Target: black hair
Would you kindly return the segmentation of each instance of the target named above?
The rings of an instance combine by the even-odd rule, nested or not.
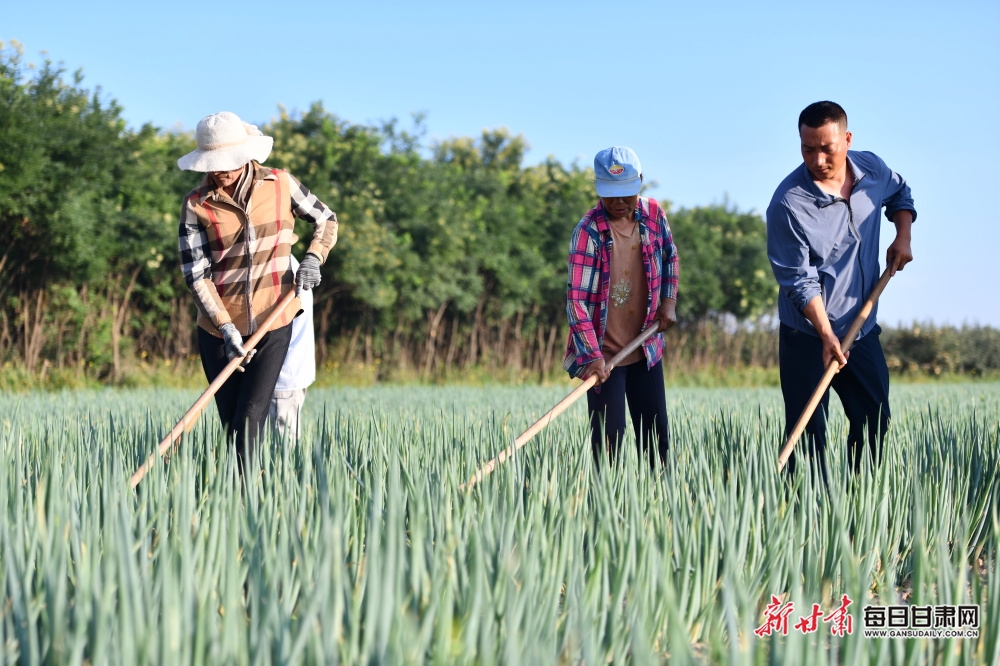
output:
[[[817,129],[831,122],[836,123],[844,130],[846,130],[848,121],[846,113],[840,105],[831,101],[822,101],[813,103],[808,106],[800,113],[798,121],[798,128],[805,126],[810,128]]]

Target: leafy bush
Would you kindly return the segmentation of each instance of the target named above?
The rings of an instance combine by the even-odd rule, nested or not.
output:
[[[933,375],[952,374],[963,374],[973,376],[987,376],[1000,372],[1000,330],[987,326],[936,326],[931,323],[913,323],[909,328],[885,329],[881,337],[888,364],[891,370],[903,373],[925,373]]]

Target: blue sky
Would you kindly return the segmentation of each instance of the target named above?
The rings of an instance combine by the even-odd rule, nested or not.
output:
[[[880,305],[880,321],[892,325],[914,321],[1000,325],[1000,288],[990,282],[1000,246],[993,171],[1000,148],[995,116],[1000,104],[1000,4],[996,0],[960,2],[671,2],[346,2],[243,3],[2,0],[0,39],[21,41],[28,61],[47,57],[85,75],[83,85],[118,101],[133,127],[149,122],[166,129],[191,129],[203,115],[226,109],[258,124],[277,116],[279,104],[294,112],[320,100],[327,110],[354,123],[374,124],[396,116],[408,127],[412,113],[426,113],[427,140],[479,135],[482,129],[504,127],[528,139],[530,164],[552,155],[563,162],[587,165],[599,149],[614,144],[631,146],[640,155],[646,177],[659,183],[649,194],[684,207],[724,201],[762,214],[778,182],[801,162],[795,123],[800,110],[810,102],[830,98],[846,107],[856,149],[874,151],[911,184],[919,216],[913,232],[915,261],[890,283]],[[566,211],[567,237],[582,211]],[[887,222],[883,228],[883,254],[895,231]]]

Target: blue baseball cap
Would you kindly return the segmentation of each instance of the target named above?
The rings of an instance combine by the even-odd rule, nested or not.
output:
[[[641,189],[641,164],[635,152],[627,147],[616,146],[600,151],[594,158],[595,186],[598,197],[622,197],[638,195]]]

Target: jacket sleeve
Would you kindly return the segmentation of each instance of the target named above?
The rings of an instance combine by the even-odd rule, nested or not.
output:
[[[660,295],[661,299],[666,298],[677,299],[679,280],[679,260],[676,247],[672,239],[672,235],[667,218],[662,208],[660,208],[659,217],[659,223],[663,234],[662,257],[663,266],[661,270],[662,280]]]
[[[336,243],[338,236],[338,222],[335,213],[330,209],[293,176],[286,172],[289,182],[289,188],[292,210],[295,216],[306,220],[314,229],[313,237],[306,252],[316,255],[320,259],[321,263],[325,263],[329,252]]]
[[[574,366],[581,367],[603,356],[597,338],[593,323],[594,307],[591,301],[592,296],[597,290],[600,278],[600,267],[598,263],[598,249],[595,241],[585,228],[585,224],[580,223],[575,228],[571,239],[568,263],[567,311],[570,333],[571,352],[575,358]]]
[[[192,207],[188,197],[181,209],[178,240],[181,269],[186,283],[193,293],[198,309],[207,315],[217,328],[232,321],[228,312],[224,306],[212,277],[211,253],[208,236]]]
[[[781,290],[786,294],[794,306],[801,311],[814,298],[822,294],[817,268],[810,263],[808,244],[793,213],[783,201],[775,201],[766,211],[767,237],[767,251],[772,270]]]
[[[906,182],[900,175],[893,171],[880,159],[880,166],[883,171],[883,180],[886,184],[882,202],[885,207],[885,215],[891,221],[894,215],[901,210],[910,210],[914,221],[918,219],[910,189]]]

